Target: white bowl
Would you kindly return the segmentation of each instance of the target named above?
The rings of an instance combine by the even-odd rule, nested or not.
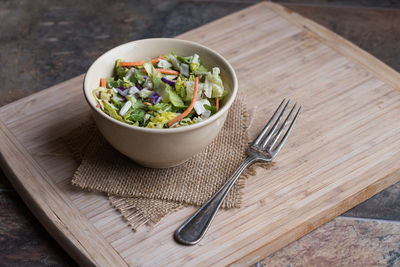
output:
[[[155,38],[134,41],[121,45],[110,50],[98,58],[89,68],[84,78],[84,94],[87,101],[92,110],[97,127],[108,142],[116,149],[136,162],[146,167],[163,168],[179,165],[202,150],[215,139],[224,124],[228,111],[232,104],[237,93],[238,87],[237,77],[230,63],[216,52],[202,45],[189,41],[167,38]],[[137,127],[116,120],[106,114],[100,109],[96,107],[97,103],[92,94],[92,90],[97,88],[101,78],[111,77],[116,59],[121,59],[125,61],[139,61],[156,57],[162,54],[168,54],[174,51],[177,55],[188,56],[195,53],[199,55],[203,64],[209,69],[216,66],[220,68],[224,86],[229,92],[222,102],[220,110],[209,118],[193,125],[176,128],[160,129]]]

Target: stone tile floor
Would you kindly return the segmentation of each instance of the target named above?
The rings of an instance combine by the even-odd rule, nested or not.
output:
[[[259,1],[233,0],[207,1],[203,0],[183,1],[174,0],[170,1],[155,0],[149,1],[97,1],[91,0],[85,1],[71,0],[60,2],[45,0],[32,1],[26,0],[5,0],[0,2],[0,71],[0,106],[41,90],[85,72],[94,59],[113,46],[132,40],[149,37],[171,37],[254,4]],[[380,193],[337,218],[261,261],[257,265],[266,266],[400,266],[400,182]],[[353,42],[394,68],[400,71],[400,1],[347,0],[292,0],[288,1],[276,1],[297,12],[316,21]],[[76,264],[56,243],[28,210],[7,180],[4,174],[0,171],[0,265],[25,266],[70,266]]]
[[[271,255],[259,262],[258,266],[360,266],[400,266],[400,222],[394,221],[363,219],[350,217],[338,217],[303,237]]]

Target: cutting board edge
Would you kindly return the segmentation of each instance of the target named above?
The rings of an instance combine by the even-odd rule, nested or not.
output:
[[[8,109],[12,109],[18,106],[18,105],[30,102],[31,100],[40,98],[40,97],[48,94],[48,92],[52,91],[56,91],[61,87],[66,86],[76,81],[82,80],[82,84],[85,73],[79,75],[59,83],[52,86],[39,91],[39,92],[34,93],[14,101],[1,107],[0,108],[0,121],[7,125],[7,124],[2,117],[2,113]],[[82,85],[82,91],[83,89],[83,84]]]
[[[361,65],[378,78],[398,90],[400,90],[400,73],[388,65],[353,43],[337,34],[325,27],[281,5],[274,3],[265,1],[254,6],[263,6],[271,10],[287,20],[295,24],[310,34],[321,42],[345,57]]]
[[[65,223],[60,217],[59,210],[53,205],[47,204],[50,211],[46,211],[43,206],[39,205],[37,197],[42,198],[42,202],[47,202],[43,195],[33,195],[23,183],[24,175],[17,169],[22,166],[19,164],[14,164],[8,160],[5,152],[8,149],[18,155],[18,160],[23,160],[29,169],[30,173],[33,177],[35,172],[39,173],[41,178],[47,182],[52,183],[54,187],[59,188],[55,183],[43,177],[43,171],[37,163],[33,165],[34,159],[27,156],[29,152],[20,150],[26,150],[13,135],[11,131],[0,120],[0,165],[14,188],[30,210],[50,234],[68,253],[73,259],[83,266],[94,266],[104,264],[104,260],[112,260],[108,263],[117,263],[121,266],[128,266],[125,260],[112,248],[110,258],[104,255],[100,262],[98,257],[91,257],[87,252],[87,248],[76,236],[76,231],[71,231],[74,227]],[[75,205],[71,202],[64,206],[63,213],[65,210],[65,206]],[[100,236],[104,243],[106,243],[102,235],[95,235],[98,237]],[[89,223],[85,217],[88,226],[95,227]],[[93,229],[86,229],[86,233],[91,230],[93,233]],[[3,140],[8,140],[8,144]],[[18,151],[13,151],[17,148]],[[44,189],[50,189],[50,187]]]
[[[272,254],[282,248],[288,245],[335,218],[382,191],[400,181],[400,169],[391,173],[372,183],[363,190],[356,193],[343,200],[340,204],[333,208],[328,206],[324,212],[316,215],[311,218],[311,222],[307,221],[303,222],[300,227],[296,227],[295,229],[288,229],[286,235],[283,235],[269,243],[257,249],[252,251],[239,260],[231,263],[230,266],[241,266],[253,264],[262,259]],[[332,208],[335,212],[331,212]]]
[[[347,58],[354,60],[368,69],[373,74],[377,75],[377,77],[395,88],[400,89],[397,84],[394,84],[394,81],[400,81],[400,74],[382,62],[355,45],[339,36],[328,30],[331,35],[337,35],[335,36],[345,42],[340,44],[348,49],[340,50],[334,49]],[[297,14],[286,11],[284,7],[276,4],[264,2],[257,5],[264,5],[279,14],[286,14],[285,17],[290,17],[290,20],[304,28],[307,31],[313,34],[325,44],[331,47],[332,45],[332,40],[323,38],[319,33],[320,29],[323,32],[327,30],[323,27],[310,20],[307,19]],[[82,77],[83,75],[78,76],[46,89],[40,92],[18,100],[0,108],[0,113],[6,108],[10,108],[30,100],[31,98],[35,98],[42,94],[45,95],[50,91],[54,90],[62,84],[67,83],[71,81]],[[369,57],[372,62],[380,64],[371,64],[371,66],[354,58],[355,56],[349,52],[354,50],[365,53],[363,56]],[[13,184],[20,182],[18,181],[11,182],[25,202],[34,214],[37,214],[30,205],[35,205],[29,202],[29,199],[25,199],[21,192],[25,190],[25,188],[18,188],[18,184]],[[58,238],[54,236],[54,233],[49,230],[48,225],[41,220],[38,216],[36,216],[46,228],[72,256],[70,249],[65,247],[64,240],[71,241],[67,238],[63,239],[61,243]],[[8,165],[3,157],[2,153],[0,153],[0,160],[1,166],[5,166],[4,169],[9,168],[10,173],[7,172],[7,177],[10,177],[9,174],[14,175],[13,168]],[[262,247],[249,253],[242,259],[232,264],[234,264],[242,262],[256,252],[271,244]],[[386,71],[393,72],[389,77],[384,76],[378,76],[377,73],[386,72]],[[73,256],[73,258],[84,264],[86,259],[86,256],[82,259],[78,259]],[[78,253],[83,253],[71,243],[70,243],[73,250],[77,250]],[[325,221],[318,225],[315,225],[314,229],[330,220],[329,218]],[[296,238],[297,239],[312,230],[307,231]],[[373,195],[386,188],[385,187],[372,194]],[[291,240],[285,244],[288,244],[296,239]],[[2,128],[4,124],[0,121]],[[309,28],[309,24],[314,26],[310,27]],[[2,135],[0,128],[0,136]],[[50,219],[50,223],[54,224]],[[0,149],[1,147],[1,140],[0,142]],[[180,38],[180,34],[177,38]],[[30,192],[24,192],[28,194]],[[297,18],[301,17],[301,19]],[[313,28],[317,28],[317,30]]]

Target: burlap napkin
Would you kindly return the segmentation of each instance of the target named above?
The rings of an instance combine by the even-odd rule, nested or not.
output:
[[[242,99],[238,97],[232,105],[223,128],[217,138],[203,151],[180,166],[166,169],[154,169],[141,167],[114,149],[102,136],[91,121],[82,125],[67,136],[66,140],[80,164],[72,179],[72,184],[83,189],[107,193],[110,201],[114,207],[118,209],[134,230],[144,224],[154,224],[168,214],[186,205],[193,205],[198,206],[204,203],[231,175],[245,158],[245,151],[248,145],[247,128],[247,112]],[[222,205],[223,208],[230,208],[239,207],[241,203],[240,189],[244,186],[244,177],[241,177],[233,187]]]

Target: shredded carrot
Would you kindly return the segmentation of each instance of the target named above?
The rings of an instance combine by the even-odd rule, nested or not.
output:
[[[101,78],[100,81],[100,86],[106,88],[106,80],[103,78]]]
[[[198,84],[199,78],[197,77],[196,76],[195,81],[193,95],[191,103],[187,109],[181,114],[175,118],[168,122],[168,126],[170,127],[177,122],[184,118],[190,113],[193,108],[197,98]]]
[[[135,62],[119,62],[119,65],[122,67],[132,67],[144,65],[143,64],[148,61],[139,61]],[[152,64],[159,62],[159,60],[165,58],[164,54],[163,56],[150,60]]]
[[[162,69],[157,68],[156,70],[161,73],[171,75],[179,75],[179,72],[174,70]]]
[[[216,97],[216,111],[220,110],[219,109],[219,99],[220,98]]]
[[[173,75],[179,75],[179,72],[174,70],[164,69],[156,68],[157,71],[164,74]],[[146,73],[146,71],[143,67],[142,72],[145,73]]]

